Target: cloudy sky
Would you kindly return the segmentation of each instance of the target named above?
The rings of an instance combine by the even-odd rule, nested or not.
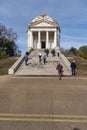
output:
[[[61,47],[67,49],[73,46],[74,47],[79,48],[80,46],[87,45],[87,0],[0,0],[0,23],[4,25],[8,28],[13,28],[13,30],[17,33],[18,37],[17,44],[22,52],[23,53],[25,53],[27,49],[27,27],[28,25],[33,19],[41,14],[46,14],[56,20],[59,25],[60,25],[61,29]]]

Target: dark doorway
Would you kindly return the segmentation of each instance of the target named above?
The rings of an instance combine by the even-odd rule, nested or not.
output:
[[[41,42],[41,48],[44,49],[46,48],[46,43],[45,42]]]

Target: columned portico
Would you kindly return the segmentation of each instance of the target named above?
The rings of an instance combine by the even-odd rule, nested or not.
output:
[[[45,48],[49,49],[52,49],[57,47],[58,45],[59,47],[59,40],[60,42],[57,31],[31,31],[30,33],[29,31],[28,38],[28,43],[30,43],[28,47],[36,49],[47,49]]]
[[[31,22],[31,23],[28,27],[28,49],[32,48],[35,49],[53,49],[57,47],[58,49],[60,46],[60,28],[59,26],[53,19],[46,15],[41,15],[37,17]]]

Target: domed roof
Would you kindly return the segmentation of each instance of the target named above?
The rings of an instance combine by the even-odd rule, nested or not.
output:
[[[32,20],[28,27],[30,28],[31,27],[37,26],[37,24],[39,28],[39,24],[42,25],[40,23],[44,22],[45,23],[49,24],[51,26],[49,27],[54,27],[59,28],[59,32],[60,31],[60,27],[56,21],[52,18],[45,14],[41,14],[41,15],[36,17],[36,18]]]

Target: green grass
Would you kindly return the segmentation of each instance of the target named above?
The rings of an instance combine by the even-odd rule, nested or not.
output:
[[[9,58],[2,60],[0,60],[0,75],[7,75],[8,74],[8,70],[15,62],[18,58],[16,57],[12,57],[14,58]]]

